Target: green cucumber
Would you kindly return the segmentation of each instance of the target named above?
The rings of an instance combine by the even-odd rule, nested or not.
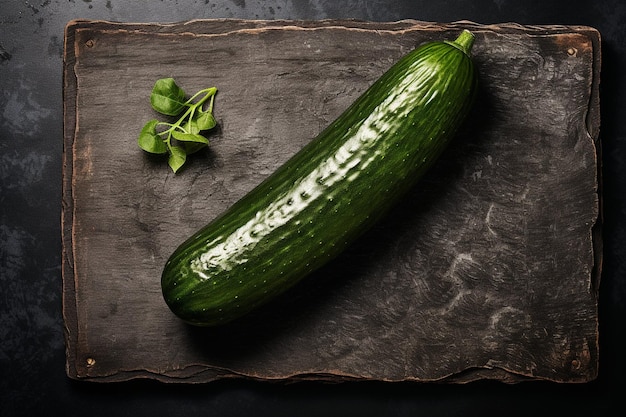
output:
[[[469,53],[475,37],[466,29],[452,42],[430,42],[410,52],[396,63],[328,127],[264,181],[217,218],[192,236],[176,249],[165,265],[161,281],[163,295],[168,307],[179,317],[192,325],[211,326],[229,322],[268,302],[335,257],[366,230],[406,193],[435,161],[469,112],[475,94],[477,78]]]

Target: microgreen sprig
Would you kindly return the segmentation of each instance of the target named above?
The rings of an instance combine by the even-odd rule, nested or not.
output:
[[[214,100],[217,89],[213,87],[201,90],[196,93],[187,100],[185,92],[175,83],[173,78],[164,78],[156,81],[150,96],[151,105],[154,110],[164,115],[178,117],[174,123],[160,121],[156,119],[148,121],[143,127],[138,138],[138,146],[145,151],[154,154],[168,154],[168,164],[175,174],[185,163],[188,155],[198,151],[209,144],[208,139],[200,133],[215,127],[216,123],[213,114],[213,108]]]

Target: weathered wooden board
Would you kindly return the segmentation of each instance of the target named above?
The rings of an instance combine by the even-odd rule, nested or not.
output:
[[[293,381],[302,379],[465,382],[485,378],[507,381],[540,380],[581,383],[595,378],[598,367],[597,293],[601,262],[599,167],[599,102],[600,38],[594,28],[582,27],[498,25],[484,26],[468,22],[441,25],[412,21],[381,23],[349,21],[267,21],[207,20],[173,24],[122,24],[98,21],[70,21],[66,32],[63,214],[64,292],[68,376],[105,382],[144,377],[180,382],[202,382],[235,377]],[[391,215],[339,258],[275,303],[234,324],[214,329],[189,328],[172,315],[160,296],[160,272],[169,254],[184,238],[232,204],[325,127],[398,58],[424,41],[455,37],[461,28],[471,28],[477,36],[473,54],[480,73],[480,94],[472,118],[435,168]],[[145,122],[154,116],[147,99],[155,79],[171,76],[189,92],[215,85],[219,90],[214,109],[220,127],[210,137],[210,149],[196,156],[182,173],[173,175],[164,161],[149,157],[136,147],[136,136]]]

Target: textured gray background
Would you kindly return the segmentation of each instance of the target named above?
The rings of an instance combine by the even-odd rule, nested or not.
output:
[[[622,74],[626,71],[626,4],[622,1],[495,0],[455,1],[272,1],[182,0],[174,1],[0,0],[0,412],[1,416],[26,415],[253,415],[401,415],[526,415],[539,412],[561,415],[616,415],[609,410],[623,402],[619,385],[626,369],[622,353],[626,332],[623,319],[626,315],[626,197],[626,126],[622,115],[626,114],[626,88]],[[525,384],[511,387],[489,382],[463,386],[360,384],[333,386],[306,383],[290,386],[235,382],[189,387],[173,387],[141,381],[110,386],[75,383],[65,377],[61,298],[61,262],[60,217],[62,133],[62,103],[61,86],[63,27],[74,17],[130,22],[177,21],[199,18],[301,19],[346,18],[387,21],[409,18],[443,22],[465,19],[483,23],[516,22],[526,24],[578,24],[596,27],[603,35],[602,101],[602,138],[604,150],[605,260],[600,299],[601,365],[599,381],[583,385]]]

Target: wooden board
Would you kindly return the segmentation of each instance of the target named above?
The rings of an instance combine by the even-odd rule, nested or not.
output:
[[[63,276],[68,376],[103,382],[147,377],[170,382],[204,382],[233,377],[269,380],[356,380],[464,382],[486,378],[512,382],[527,380],[583,382],[596,378],[598,366],[597,292],[601,267],[599,147],[599,106],[600,36],[589,27],[497,25],[484,26],[469,22],[438,24],[410,22],[204,20],[173,24],[125,24],[83,20],[70,22],[66,28],[64,82]],[[475,32],[474,58],[480,74],[480,94],[470,121],[433,170],[393,213],[339,258],[274,303],[235,324],[213,329],[189,328],[170,313],[160,294],[160,274],[167,257],[182,240],[235,202],[324,128],[397,59],[424,41],[454,38],[463,27]],[[210,135],[210,149],[194,157],[183,173],[173,175],[164,161],[146,156],[135,144],[142,125],[154,116],[148,98],[155,79],[172,76],[189,93],[212,85],[219,88],[214,111],[220,127]]]

